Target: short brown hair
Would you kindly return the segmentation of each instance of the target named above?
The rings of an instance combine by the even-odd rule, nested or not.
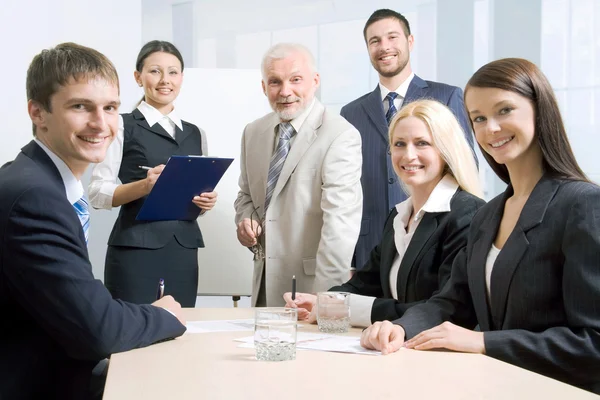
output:
[[[563,122],[557,101],[550,83],[540,69],[533,63],[527,60],[518,58],[505,58],[488,63],[479,69],[467,83],[464,94],[465,98],[470,88],[474,87],[485,88],[495,88],[519,94],[532,102],[535,113],[535,134],[542,153],[544,171],[554,177],[571,180],[590,181],[579,166],[572,151]],[[503,164],[499,164],[487,153],[480,146],[482,153],[498,177],[508,184],[510,179],[507,167]]]
[[[366,34],[369,26],[381,20],[388,19],[388,18],[395,19],[399,22],[407,39],[411,34],[410,25],[408,20],[401,14],[395,11],[388,9],[380,9],[373,12],[365,24],[363,31],[363,37],[367,43],[367,39]]]
[[[119,88],[119,81],[117,72],[111,61],[103,54],[93,49],[69,42],[60,44],[53,48],[44,50],[34,57],[27,71],[26,86],[27,99],[39,103],[46,111],[51,112],[51,97],[71,79],[79,80],[101,78]]]

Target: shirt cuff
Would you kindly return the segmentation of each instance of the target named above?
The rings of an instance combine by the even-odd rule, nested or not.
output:
[[[114,193],[119,184],[111,182],[103,182],[96,191],[91,186],[89,191],[90,201],[91,205],[96,209],[107,209],[109,210],[113,208],[112,204]]]
[[[352,326],[359,327],[366,327],[371,325],[371,317],[372,307],[374,302],[376,298],[374,297],[351,294],[350,297],[350,322]]]
[[[178,317],[173,313],[173,312],[168,309],[164,307],[159,307],[161,308],[168,312],[176,318]]]

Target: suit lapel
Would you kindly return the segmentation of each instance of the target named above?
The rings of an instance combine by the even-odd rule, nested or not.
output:
[[[407,91],[406,96],[402,104],[403,106],[411,102],[427,97],[426,94],[428,86],[426,82],[422,79],[416,75],[415,75],[410,83]]]
[[[247,153],[246,157],[256,163],[257,167],[256,171],[258,178],[258,197],[255,199],[254,204],[260,206],[259,215],[264,215],[264,206],[266,198],[266,191],[268,179],[268,173],[270,165],[270,161],[274,151],[275,141],[275,129],[279,122],[279,119],[275,113],[272,113],[272,117],[268,122],[266,128],[258,136],[252,151]],[[258,155],[262,153],[265,146],[267,150],[266,155],[262,156]]]
[[[421,221],[416,229],[403,257],[401,263],[399,270],[399,275],[397,281],[397,287],[398,299],[401,303],[406,301],[407,287],[408,278],[413,267],[416,259],[431,236],[435,231],[438,225],[437,217],[438,213],[425,213]]]
[[[136,108],[132,113],[135,119],[137,124],[146,130],[150,131],[171,141],[175,141],[175,139],[167,132],[165,130],[158,122],[152,127],[150,127],[147,121],[141,112]],[[175,130],[178,130],[177,126]]]
[[[382,240],[380,260],[380,278],[382,286],[383,294],[385,298],[391,298],[390,277],[390,272],[395,258],[398,253],[396,247],[394,238],[395,236],[395,231],[393,228],[385,230]],[[393,225],[393,220],[398,214],[394,207],[394,215],[389,217],[392,219],[392,227]]]
[[[491,282],[491,312],[496,329],[501,329],[505,317],[507,300],[512,278],[521,260],[528,248],[529,244],[527,237],[528,231],[541,223],[550,202],[559,186],[559,181],[542,177],[535,187],[524,206],[514,229],[497,258],[492,271]]]
[[[325,109],[323,105],[319,101],[315,99],[315,103],[309,115],[301,127],[285,161],[272,196],[273,200],[278,195],[286,184],[297,165],[302,157],[317,137],[317,129],[321,126]]]
[[[175,141],[180,145],[182,144],[187,137],[191,134],[192,130],[193,129],[186,127],[182,122],[183,130],[181,129],[176,125],[175,126]]]
[[[377,131],[386,144],[388,143],[388,127],[383,109],[383,103],[381,97],[381,92],[378,84],[373,92],[367,96],[366,101],[362,104],[364,108],[366,113],[371,120],[375,126]]]
[[[508,186],[501,199],[494,203],[490,203],[490,209],[484,219],[485,223],[481,225],[473,240],[472,253],[468,262],[469,267],[468,274],[468,280],[474,306],[479,324],[482,331],[488,331],[492,329],[488,300],[485,275],[486,263],[487,256],[497,233],[503,213],[505,201],[508,197],[512,195],[512,187]]]

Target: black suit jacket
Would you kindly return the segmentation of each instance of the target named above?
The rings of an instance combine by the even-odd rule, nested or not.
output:
[[[361,295],[376,297],[371,313],[371,321],[393,320],[402,316],[407,309],[428,299],[442,287],[449,278],[453,260],[459,250],[466,246],[468,229],[473,217],[484,201],[469,193],[459,189],[452,198],[450,212],[436,213],[425,213],[413,235],[399,268],[397,282],[398,301],[391,296],[389,275],[394,259],[398,254],[394,239],[395,234],[393,221],[398,213],[395,207],[387,219],[381,243],[372,250],[370,259],[361,270],[357,271],[350,280],[341,286],[333,287],[330,291],[343,291]]]
[[[600,392],[600,187],[589,183],[559,180],[544,176],[537,184],[526,203],[513,231],[496,259],[491,275],[491,303],[487,300],[485,277],[486,257],[497,234],[506,199],[512,195],[512,187],[483,207],[472,221],[467,248],[458,255],[453,266],[450,280],[440,293],[425,303],[411,309],[400,319],[394,322],[404,326],[407,339],[446,320],[471,329],[478,323],[484,334],[486,355],[595,392]]]
[[[50,158],[35,142],[30,142],[13,162],[3,166],[0,171],[0,296],[2,327],[0,331],[0,399],[56,398],[67,399],[86,399],[91,371],[98,361],[114,353],[149,345],[157,341],[183,334],[185,327],[167,311],[150,305],[141,306],[114,300],[100,281],[94,279],[83,232],[78,218],[67,198],[61,176]]]
[[[361,180],[363,191],[363,211],[360,235],[356,245],[354,266],[359,270],[368,261],[371,250],[381,242],[382,234],[386,218],[393,207],[407,198],[401,187],[392,165],[388,134],[388,127],[385,117],[379,84],[374,91],[363,96],[346,105],[341,110],[341,115],[359,130],[362,140],[363,163]],[[458,87],[431,81],[426,81],[415,75],[408,88],[403,105],[422,99],[431,99],[439,101],[451,109],[459,121],[465,133],[469,145],[473,148],[474,142],[469,120],[465,110],[462,90]]]

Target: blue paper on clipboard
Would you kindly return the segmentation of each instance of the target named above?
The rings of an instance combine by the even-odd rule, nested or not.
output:
[[[150,193],[145,200],[135,220],[159,221],[164,220],[194,220],[198,218],[201,209],[192,202],[193,197],[205,192],[212,192],[232,162],[233,158],[224,158],[189,156],[171,156]]]

